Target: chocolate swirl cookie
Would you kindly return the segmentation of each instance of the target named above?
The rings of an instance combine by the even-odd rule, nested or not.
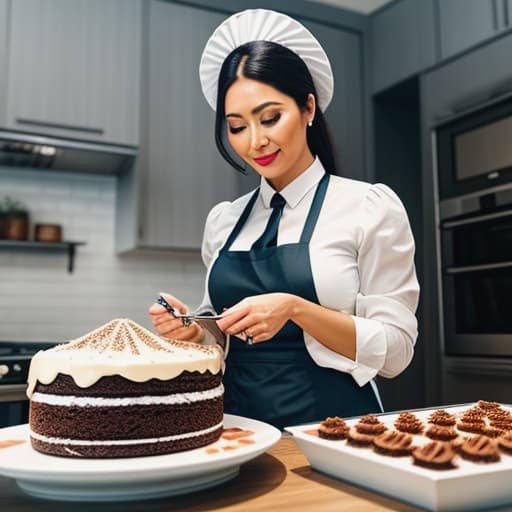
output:
[[[340,440],[345,439],[348,431],[348,427],[343,419],[338,417],[327,417],[319,426],[318,430],[318,434],[320,438],[331,440]]]
[[[454,441],[452,445],[456,452],[463,458],[470,461],[480,463],[488,463],[497,462],[501,459],[498,448],[498,443],[488,437],[482,435],[478,435],[473,437],[469,437]]]
[[[358,433],[373,436],[379,435],[380,434],[387,430],[387,427],[379,420],[377,416],[373,415],[367,415],[360,418],[359,422],[355,425],[355,429],[356,429]]]
[[[455,453],[449,443],[438,441],[432,441],[423,446],[415,448],[412,452],[413,461],[415,465],[437,470],[445,470],[457,468],[453,461]]]
[[[456,423],[456,419],[454,415],[450,413],[443,409],[438,409],[432,413],[429,417],[428,422],[435,425],[444,426],[454,426]]]
[[[449,441],[454,439],[458,437],[458,434],[452,426],[445,426],[432,424],[426,432],[425,435],[431,439],[436,440],[445,441]]]
[[[408,433],[415,434],[419,434],[424,431],[424,427],[422,421],[417,418],[413,413],[409,412],[402,412],[395,421],[394,424],[395,427],[398,431]]]
[[[349,429],[347,436],[347,444],[352,446],[361,448],[373,446],[372,445],[375,435],[370,435],[361,433],[356,430],[355,427]]]
[[[413,448],[412,443],[413,438],[410,434],[392,430],[393,431],[386,432],[374,438],[373,443],[375,452],[384,455],[398,457],[410,455]]]
[[[482,400],[478,400],[478,407],[487,411],[492,410],[498,409],[501,407],[499,403],[491,401]]]
[[[504,434],[498,438],[497,442],[500,449],[504,452],[510,455],[512,455],[512,432],[507,432],[509,433]]]

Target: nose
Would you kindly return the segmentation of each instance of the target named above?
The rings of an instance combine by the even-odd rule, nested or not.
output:
[[[265,146],[269,143],[269,139],[268,138],[263,132],[260,128],[255,127],[251,129],[251,147],[255,149],[258,149]]]

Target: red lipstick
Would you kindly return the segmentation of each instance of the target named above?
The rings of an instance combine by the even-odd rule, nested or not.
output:
[[[255,158],[254,159],[258,164],[262,166],[266,166],[273,162],[276,158],[278,156],[279,150],[275,152],[261,157]]]

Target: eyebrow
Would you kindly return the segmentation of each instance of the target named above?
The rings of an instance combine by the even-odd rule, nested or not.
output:
[[[282,103],[274,101],[267,101],[257,106],[251,110],[251,114],[257,114],[269,106],[280,105],[282,105]],[[235,113],[226,114],[226,117],[234,117],[239,118],[243,117],[239,114]]]

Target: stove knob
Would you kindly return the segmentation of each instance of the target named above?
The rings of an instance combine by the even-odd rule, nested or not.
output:
[[[4,364],[0,365],[0,378],[1,378],[9,373],[9,366],[8,366]]]

